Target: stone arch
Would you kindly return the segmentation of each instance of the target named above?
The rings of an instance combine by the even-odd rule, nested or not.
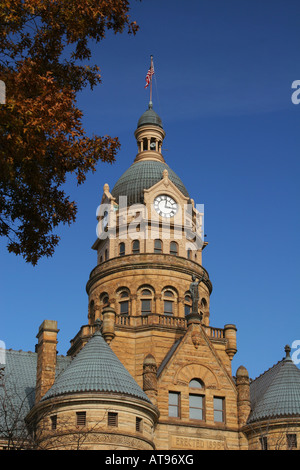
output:
[[[192,379],[198,378],[205,384],[205,388],[212,388],[219,389],[220,387],[219,382],[215,374],[212,369],[198,362],[193,362],[195,363],[190,363],[180,367],[177,370],[174,377],[174,385],[179,383],[188,385]]]

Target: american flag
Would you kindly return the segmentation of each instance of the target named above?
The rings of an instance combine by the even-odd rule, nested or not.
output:
[[[151,64],[151,65],[147,73],[146,78],[146,84],[144,88],[147,88],[148,87],[151,80],[152,76],[154,73],[154,67],[152,63]]]

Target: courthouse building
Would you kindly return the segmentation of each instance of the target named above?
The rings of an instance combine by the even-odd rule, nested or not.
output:
[[[66,356],[57,356],[59,318],[45,319],[37,333],[36,352],[6,351],[6,363],[1,366],[2,375],[0,422],[0,441],[2,448],[31,446],[46,449],[152,450],[201,450],[300,449],[300,371],[292,361],[289,347],[279,351],[276,364],[254,380],[250,380],[245,365],[232,371],[232,360],[237,351],[237,326],[224,317],[224,325],[216,325],[210,315],[210,299],[212,283],[206,270],[203,255],[207,243],[203,241],[201,209],[196,206],[187,186],[165,161],[161,150],[165,134],[162,121],[150,104],[139,120],[135,132],[138,151],[130,166],[112,188],[105,183],[101,201],[90,201],[98,205],[98,237],[93,246],[97,261],[87,281],[88,311],[82,326],[70,343],[70,348]]]

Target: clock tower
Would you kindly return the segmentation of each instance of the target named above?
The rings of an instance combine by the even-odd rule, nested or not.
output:
[[[140,117],[134,134],[137,141],[138,152],[133,162],[112,188],[106,182],[97,212],[97,238],[92,248],[97,252],[97,265],[91,272],[86,288],[89,300],[88,321],[72,341],[68,355],[75,356],[94,334],[96,326],[100,322],[103,337],[137,383],[145,391],[161,417],[153,430],[155,446],[162,449],[182,448],[186,435],[191,436],[186,446],[198,446],[239,447],[239,437],[233,430],[238,428],[237,390],[232,378],[231,361],[236,351],[236,327],[229,323],[223,328],[212,327],[210,323],[210,295],[213,288],[208,273],[202,264],[202,254],[206,244],[203,240],[203,211],[196,206],[182,180],[166,163],[162,153],[162,146],[165,135],[161,119],[153,109],[151,101],[148,108]]]
[[[97,256],[97,262],[89,277],[86,287],[88,298],[88,319],[71,343],[67,356],[58,356],[56,348],[58,330],[56,321],[45,319],[38,330],[36,352],[6,350],[6,363],[0,367],[5,384],[5,416],[14,416],[17,409],[19,418],[17,429],[7,428],[7,420],[3,421],[0,436],[0,448],[19,448],[18,441],[30,448],[52,449],[117,450],[187,450],[189,455],[196,450],[227,450],[297,448],[297,432],[299,438],[300,384],[299,370],[290,358],[290,347],[286,346],[286,357],[250,383],[247,369],[241,365],[232,376],[231,360],[237,351],[235,325],[228,323],[221,327],[212,326],[210,311],[211,280],[202,263],[202,253],[206,245],[203,241],[202,223],[203,211],[195,204],[183,182],[166,163],[162,153],[162,145],[165,134],[160,117],[154,111],[151,104],[139,120],[135,134],[139,151],[131,165],[111,189],[106,182],[97,212],[97,238],[93,246]],[[33,436],[24,436],[21,429],[33,431]]]

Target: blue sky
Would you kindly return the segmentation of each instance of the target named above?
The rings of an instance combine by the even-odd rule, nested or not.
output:
[[[223,328],[226,323],[236,323],[238,352],[233,360],[233,374],[242,363],[253,379],[284,357],[284,346],[300,339],[299,208],[300,105],[294,105],[291,100],[293,80],[300,80],[299,41],[300,4],[298,0],[250,0],[145,0],[132,2],[131,16],[141,26],[137,36],[108,34],[103,43],[93,47],[93,62],[101,66],[102,84],[92,91],[86,89],[78,98],[78,104],[84,113],[84,124],[89,135],[93,134],[118,136],[122,146],[114,165],[99,164],[96,173],[89,175],[84,185],[77,188],[74,176],[69,179],[65,189],[78,204],[77,222],[70,227],[60,227],[61,242],[52,258],[45,258],[34,268],[19,258],[6,252],[5,241],[1,239],[1,327],[0,338],[10,349],[34,350],[38,328],[44,319],[58,320],[59,331],[58,354],[66,354],[71,340],[87,320],[87,296],[85,287],[90,272],[96,264],[96,254],[91,247],[96,238],[96,210],[101,198],[104,182],[111,188],[133,161],[137,152],[134,134],[138,119],[147,108],[150,93],[144,89],[145,76],[150,63],[150,54],[154,55],[153,107],[162,118],[166,136],[163,151],[167,163],[181,178],[195,202],[204,205],[206,239],[209,243],[203,254],[203,265],[208,270],[213,286],[210,321],[212,326]]]

